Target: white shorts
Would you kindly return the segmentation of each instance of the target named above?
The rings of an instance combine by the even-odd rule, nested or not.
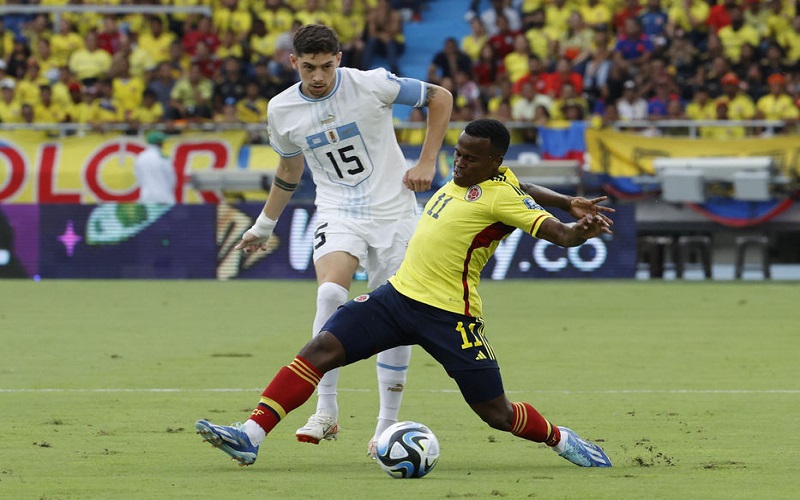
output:
[[[318,219],[315,233],[313,258],[315,263],[320,258],[329,253],[339,251],[345,252],[357,258],[359,263],[359,272],[366,272],[368,277],[368,288],[373,289],[383,283],[397,271],[404,257],[405,252],[417,222],[418,215],[411,215],[401,220],[361,220],[332,218]]]

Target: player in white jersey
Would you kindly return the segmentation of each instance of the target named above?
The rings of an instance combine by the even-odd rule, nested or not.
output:
[[[436,159],[449,123],[452,107],[452,95],[442,87],[410,78],[400,78],[382,69],[364,71],[338,67],[342,57],[336,32],[323,25],[305,25],[296,32],[291,62],[298,71],[301,81],[275,97],[269,102],[268,123],[271,144],[280,156],[270,195],[254,226],[245,233],[236,248],[249,252],[263,250],[302,175],[305,160],[311,170],[316,189],[317,223],[315,235],[314,261],[318,284],[317,306],[313,327],[314,336],[338,307],[346,302],[353,276],[359,268],[366,270],[371,290],[384,282],[399,268],[417,220],[417,211],[414,191],[428,191],[435,172]],[[397,420],[411,353],[410,347],[402,346],[377,354],[380,409],[372,443],[382,431]],[[298,440],[312,443],[335,438],[339,430],[336,394],[338,370],[332,370],[325,375],[317,386],[317,411],[297,433]],[[392,117],[392,104],[429,107],[425,140],[417,164],[408,169],[394,132]],[[597,205],[605,196],[590,200],[580,197],[569,197],[539,186],[523,183],[522,188],[542,205],[561,208],[578,219],[589,213],[605,218],[599,211],[614,211]]]
[[[435,171],[435,164],[451,115],[453,96],[444,88],[417,80],[398,77],[382,69],[364,71],[339,67],[342,56],[336,32],[324,25],[305,25],[297,31],[293,40],[292,64],[299,72],[300,82],[270,100],[268,114],[268,126],[271,144],[280,157],[270,195],[254,226],[244,234],[237,248],[250,252],[265,248],[277,221],[301,178],[305,160],[311,170],[316,189],[317,225],[315,236],[314,261],[318,284],[317,307],[313,328],[314,335],[338,307],[346,302],[354,273],[360,269],[367,271],[370,289],[385,282],[399,267],[417,219],[417,207],[414,192],[429,190]],[[397,419],[412,348],[404,346],[377,355],[377,368],[381,406],[375,431],[375,438]],[[335,438],[338,432],[337,371],[325,375],[318,387],[317,411],[297,433],[298,441],[316,443],[321,440]],[[426,136],[417,165],[409,169],[396,139],[391,108],[395,104],[429,108]]]

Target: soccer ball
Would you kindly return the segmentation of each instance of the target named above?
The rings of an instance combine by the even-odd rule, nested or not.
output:
[[[396,478],[421,478],[430,472],[438,461],[440,450],[438,440],[431,430],[426,426],[416,422],[406,421],[393,424],[380,435],[376,443],[377,461],[385,472]]]

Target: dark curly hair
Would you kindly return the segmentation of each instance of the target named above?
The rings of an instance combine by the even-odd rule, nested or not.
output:
[[[480,138],[489,138],[495,153],[500,156],[504,156],[508,149],[510,142],[510,133],[502,122],[492,119],[477,119],[467,124],[463,132],[470,136]]]
[[[340,50],[340,44],[338,36],[334,30],[327,26],[319,24],[307,24],[298,29],[293,38],[293,47],[295,56],[301,56],[305,54],[337,54]]]

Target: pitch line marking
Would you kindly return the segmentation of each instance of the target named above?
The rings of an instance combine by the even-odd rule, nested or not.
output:
[[[728,390],[706,389],[622,389],[618,390],[611,389],[607,390],[506,390],[507,394],[533,393],[540,394],[562,394],[566,395],[585,394],[715,394],[800,394],[800,389],[732,389]],[[253,392],[262,391],[264,388],[205,388],[197,389],[175,388],[40,388],[0,389],[0,394],[17,393],[200,393]],[[412,389],[413,392],[441,393],[458,393],[461,391],[454,389]],[[338,388],[342,392],[377,392],[373,389]]]

